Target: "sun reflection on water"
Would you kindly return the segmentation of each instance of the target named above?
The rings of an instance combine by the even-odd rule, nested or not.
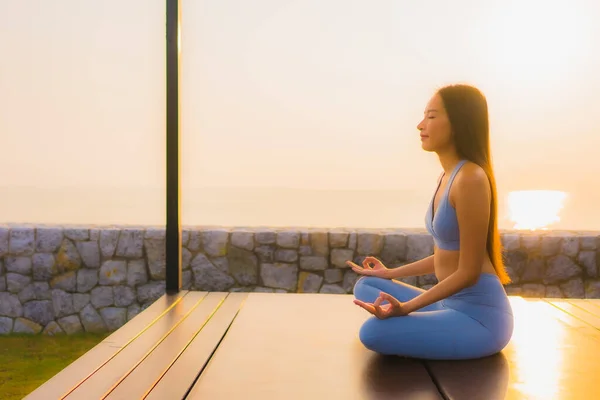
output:
[[[529,190],[527,191],[512,191],[508,195],[509,218],[514,224],[513,229],[526,230],[546,230],[551,225],[560,221],[559,214],[563,207],[567,194],[561,191],[541,190]]]

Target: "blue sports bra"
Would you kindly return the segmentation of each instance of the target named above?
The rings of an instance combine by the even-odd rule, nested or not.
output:
[[[426,214],[425,222],[427,230],[433,237],[435,245],[440,249],[449,250],[459,250],[460,246],[460,236],[457,218],[456,211],[448,199],[451,186],[457,173],[467,160],[461,160],[457,165],[452,172],[440,201],[434,216],[434,206],[435,198],[440,187],[443,175],[440,177],[437,188],[434,194]]]

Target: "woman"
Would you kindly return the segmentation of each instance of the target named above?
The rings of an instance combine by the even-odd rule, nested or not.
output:
[[[501,351],[510,340],[513,330],[513,314],[503,285],[510,282],[502,261],[502,251],[497,225],[497,195],[490,154],[488,109],[486,99],[478,89],[467,85],[453,85],[441,88],[430,100],[418,128],[423,149],[437,154],[443,171],[426,214],[425,224],[434,241],[434,255],[397,268],[389,269],[379,260],[373,257],[366,257],[362,266],[347,261],[354,271],[364,276],[359,279],[354,288],[355,303],[374,315],[360,329],[359,338],[367,348],[378,353],[428,359],[467,359],[484,357]],[[439,282],[428,291],[394,280],[403,277],[424,275],[434,272]]]

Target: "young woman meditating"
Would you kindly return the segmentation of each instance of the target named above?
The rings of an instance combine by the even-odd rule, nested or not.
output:
[[[501,351],[510,340],[513,330],[513,317],[511,307],[503,286],[510,281],[503,264],[501,244],[497,226],[497,194],[490,153],[488,108],[486,99],[478,89],[467,85],[451,85],[438,90],[428,103],[422,120],[418,125],[423,150],[437,153],[443,171],[425,216],[425,224],[434,241],[434,254],[418,261],[396,268],[387,268],[380,260],[367,256],[361,266],[347,261],[354,271],[364,276],[359,279],[354,288],[355,303],[374,315],[362,325],[359,334],[360,340],[368,349],[383,354],[429,359],[467,359],[484,357]],[[439,282],[427,291],[396,280],[404,277],[424,275],[434,272]]]

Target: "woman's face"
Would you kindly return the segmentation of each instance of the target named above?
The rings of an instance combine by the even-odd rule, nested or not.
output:
[[[444,108],[442,97],[437,94],[430,99],[425,110],[423,120],[418,124],[417,128],[420,132],[422,147],[425,151],[434,152],[439,152],[453,145],[452,140],[451,125]]]

